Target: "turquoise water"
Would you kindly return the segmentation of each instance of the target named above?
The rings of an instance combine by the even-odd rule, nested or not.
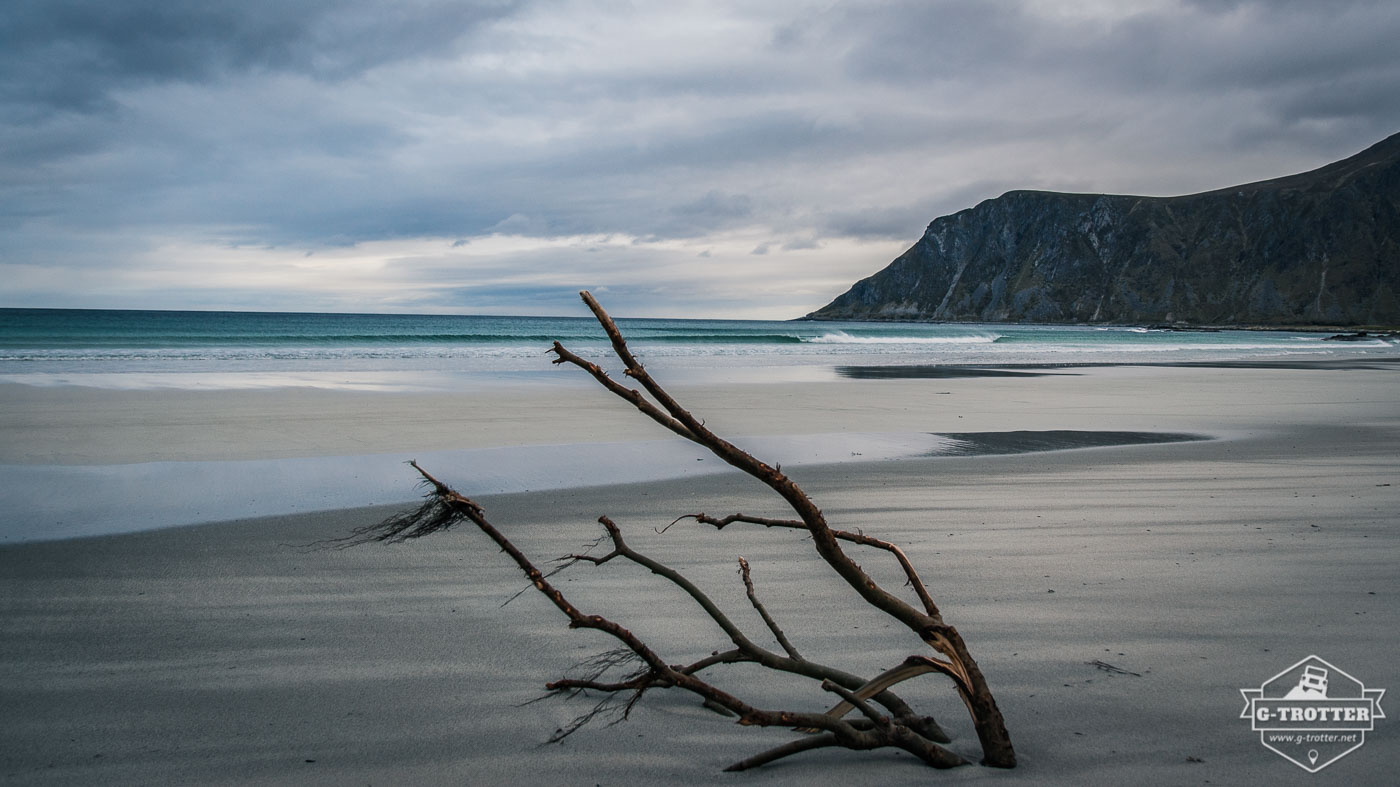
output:
[[[575,368],[553,366],[545,352],[555,340],[619,373],[601,330],[592,319],[579,318],[0,309],[0,382],[37,386],[74,385],[127,389],[226,389],[306,387],[375,391],[462,391],[496,384],[594,387],[592,379]],[[91,535],[317,509],[408,502],[417,493],[401,462],[408,456],[430,460],[448,482],[471,494],[680,477],[724,468],[681,440],[660,440],[608,445],[520,446],[361,456],[198,462],[147,462],[95,466],[10,465],[0,475],[0,509],[14,514],[0,528],[0,543]],[[1342,344],[1292,332],[1191,333],[1091,327],[679,320],[619,320],[634,352],[666,383],[839,380],[840,367],[1168,362],[1324,358],[1361,354],[1397,356],[1397,346],[1381,341]],[[790,465],[927,455],[949,439],[927,434],[844,433],[736,438],[743,445]]]
[[[505,379],[555,379],[545,352],[556,339],[572,350],[607,362],[608,348],[602,331],[592,318],[92,310],[0,309],[0,381],[33,384],[75,383],[120,386],[229,387],[251,382],[332,385],[361,383],[406,387],[438,387]],[[1174,332],[1123,327],[640,319],[619,319],[630,346],[651,368],[724,380],[775,371],[789,379],[814,379],[837,365],[1104,363],[1179,362],[1398,353],[1396,345],[1379,340],[1346,344],[1323,341],[1322,335],[1283,331]]]
[[[4,309],[0,311],[0,360],[102,359],[238,357],[249,358],[288,355],[325,358],[379,355],[449,357],[508,354],[513,350],[530,353],[555,342],[602,346],[606,337],[592,318],[479,316]],[[784,345],[854,343],[941,343],[994,341],[981,330],[917,325],[710,320],[618,319],[630,342],[664,348],[667,354],[719,355],[761,352],[782,354]]]

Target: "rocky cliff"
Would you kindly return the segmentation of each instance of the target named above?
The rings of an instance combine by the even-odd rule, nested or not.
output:
[[[1163,198],[1026,191],[1014,191],[952,215],[935,219],[918,242],[883,270],[858,283],[808,319],[1140,324],[1181,323],[1204,325],[1400,325],[1400,133],[1350,158],[1303,174],[1187,196]]]

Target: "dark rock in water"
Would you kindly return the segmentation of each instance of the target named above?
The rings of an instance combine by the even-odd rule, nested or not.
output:
[[[1399,133],[1350,158],[1307,173],[1188,196],[1154,197],[1014,191],[931,223],[921,239],[885,269],[860,282],[807,319],[1011,322],[1184,325],[1400,325],[1400,137]]]

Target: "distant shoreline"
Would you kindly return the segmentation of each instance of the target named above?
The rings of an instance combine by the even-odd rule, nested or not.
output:
[[[1166,368],[1311,370],[1380,370],[1389,369],[1400,363],[1400,357],[1381,356],[1372,358],[1357,357],[1317,359],[1276,359],[1270,358],[1246,360],[1110,362],[1020,363],[996,364],[845,365],[835,367],[838,376],[850,379],[905,379],[1043,376],[1063,373],[1055,370],[1135,367]]]
[[[1273,325],[1252,323],[1246,324],[1185,324],[1158,322],[1122,323],[998,321],[925,320],[867,315],[858,317],[818,316],[809,315],[793,318],[788,322],[859,322],[926,325],[943,325],[954,326],[971,325],[1041,327],[1144,328],[1151,330],[1194,332],[1205,332],[1231,330],[1254,331],[1289,331],[1311,333],[1331,333],[1372,332],[1386,334],[1400,333],[1400,325],[1363,324],[1353,325],[1287,324]]]

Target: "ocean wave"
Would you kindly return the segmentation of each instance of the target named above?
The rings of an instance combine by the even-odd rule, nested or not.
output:
[[[129,350],[195,348],[319,348],[323,347],[457,345],[540,346],[548,348],[555,340],[567,343],[605,342],[605,335],[598,331],[568,335],[536,333],[394,333],[372,334],[250,334],[243,335],[153,334],[138,336],[81,335],[50,339],[42,343],[0,338],[0,352],[60,350],[67,349],[110,350]],[[629,341],[658,344],[796,344],[805,341],[801,336],[783,333],[743,332],[712,332],[708,333],[636,330],[629,335]]]
[[[955,336],[854,336],[842,331],[835,331],[821,336],[804,339],[804,342],[814,344],[895,344],[913,345],[974,344],[993,343],[1002,337],[996,334],[963,335]]]
[[[861,336],[834,331],[816,337],[756,340],[662,341],[640,338],[629,343],[640,356],[655,358],[751,357],[846,357],[856,355],[912,355],[927,358],[966,359],[970,357],[1034,362],[1039,358],[1074,356],[1089,358],[1193,355],[1208,357],[1300,352],[1329,354],[1396,349],[1383,341],[1351,343],[1345,346],[1304,339],[1271,342],[1219,341],[1093,342],[1015,339],[993,334],[950,336]],[[50,366],[57,363],[88,363],[101,365],[150,362],[161,363],[230,361],[255,362],[390,361],[420,359],[504,359],[541,357],[548,345],[539,342],[513,343],[445,343],[339,344],[292,346],[229,345],[221,346],[0,349],[0,364],[24,366]],[[568,342],[570,349],[587,357],[605,357],[610,351],[605,343],[595,340]]]
[[[46,343],[55,348],[73,347],[86,348],[122,348],[127,349],[195,347],[259,347],[424,344],[480,344],[543,343],[546,347],[560,336],[554,334],[426,333],[336,334],[261,334],[255,333],[228,335],[213,333],[207,334],[181,333],[177,334],[143,334],[138,336],[112,335],[76,335],[50,339]],[[603,340],[603,333],[597,332],[589,335],[562,337],[566,340]],[[23,340],[9,340],[0,345],[8,344],[12,348],[20,346]]]
[[[633,341],[640,343],[687,344],[793,344],[805,342],[802,337],[788,334],[737,333],[669,335],[658,335],[650,336],[640,332]]]
[[[1167,354],[1189,352],[1211,355],[1223,352],[1272,353],[1282,352],[1329,353],[1341,348],[1322,347],[1316,344],[1278,342],[1274,343],[1226,343],[1204,344],[1180,343],[1155,343],[1133,344],[1124,343],[1096,345],[1080,344],[1040,344],[1029,350],[1025,347],[1007,348],[1008,352],[1031,354],[1041,353],[1050,354],[1109,354],[1113,353],[1134,354],[1161,353]],[[1350,349],[1382,348],[1389,347],[1384,341],[1373,344],[1354,343]]]

